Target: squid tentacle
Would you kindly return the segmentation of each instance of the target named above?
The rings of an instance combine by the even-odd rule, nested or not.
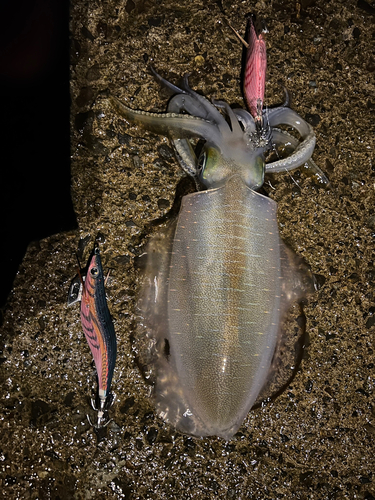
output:
[[[140,124],[151,131],[174,138],[179,138],[200,137],[204,139],[211,138],[215,142],[220,143],[221,136],[217,126],[213,123],[204,119],[190,115],[171,113],[151,113],[132,109],[122,103],[114,96],[110,96],[111,101],[116,111],[129,121]]]
[[[163,85],[176,94],[173,96],[168,105],[168,112],[180,115],[182,110],[192,116],[201,118],[217,126],[222,133],[226,134],[231,130],[221,114],[206,98],[193,91],[190,87],[188,81],[188,74],[184,74],[182,89],[162,77],[155,71],[153,67],[150,67],[152,73],[159,83]],[[193,148],[190,142],[185,138],[177,137],[172,131],[169,136],[178,161],[185,172],[194,177],[198,186],[197,175],[197,159]]]
[[[290,108],[282,107],[276,107],[278,108],[268,109],[268,122],[271,127],[276,127],[281,124],[288,125],[296,129],[301,136],[305,140],[309,136],[314,135],[313,129],[303,118]]]
[[[187,93],[187,92],[176,85],[170,82],[157,73],[153,66],[149,66],[151,72],[160,85],[162,85],[169,89],[173,94]]]
[[[131,122],[139,123],[147,129],[169,137],[179,162],[184,171],[197,180],[199,175],[198,161],[193,145],[189,139],[202,139],[215,148],[220,158],[224,158],[229,171],[236,166],[246,178],[255,166],[257,157],[263,158],[263,152],[271,148],[273,144],[280,145],[290,144],[294,150],[288,157],[266,164],[264,168],[266,172],[278,172],[295,169],[304,165],[315,173],[323,184],[330,184],[324,174],[311,159],[316,140],[312,127],[295,112],[286,106],[263,110],[263,125],[260,131],[253,116],[245,109],[233,109],[224,101],[209,100],[191,89],[188,82],[188,75],[184,76],[182,89],[167,81],[152,68],[152,72],[157,80],[175,94],[170,100],[167,113],[152,113],[131,109],[111,95],[110,99],[117,112]],[[301,135],[301,141],[287,132],[276,128],[282,124],[292,127]],[[252,173],[248,178],[249,184],[253,182]],[[224,109],[224,113],[220,112],[218,108]],[[254,186],[260,183],[254,181]]]
[[[171,100],[168,106],[168,110],[171,112],[177,112],[184,110],[190,114],[197,113],[194,115],[209,120],[219,125],[227,125],[223,117],[220,113],[211,103],[207,98],[197,93],[190,88],[188,81],[189,74],[185,74],[183,78],[183,84],[181,89],[158,74],[154,68],[150,65],[150,69],[156,80],[167,88],[173,93],[176,94]],[[181,106],[179,109],[178,106],[181,101]]]
[[[280,145],[287,146],[289,145],[293,148],[297,148],[300,143],[297,138],[285,131],[273,127],[272,134],[273,141],[276,146]],[[308,169],[315,174],[320,183],[324,184],[325,186],[329,186],[330,182],[324,173],[311,158],[303,165]],[[275,165],[276,161],[270,164],[266,164],[266,172],[272,172],[272,173],[285,171],[286,169],[282,165],[283,160],[279,160],[279,166]]]
[[[282,124],[288,125],[294,128],[301,135],[303,140],[300,143],[297,139],[293,140],[294,152],[289,156],[287,158],[275,161],[266,165],[266,172],[278,172],[288,170],[292,170],[308,162],[313,154],[316,142],[316,138],[312,127],[295,112],[289,108],[281,107],[269,110],[268,115],[269,124],[273,133],[276,129],[274,128]],[[291,141],[291,135],[286,133],[284,135],[287,140]]]
[[[256,132],[256,128],[254,120],[251,114],[246,110],[242,108],[237,108],[233,109],[233,111],[236,116],[238,121],[242,124],[244,128],[244,132],[247,134],[252,134]]]
[[[299,143],[291,155],[284,159],[279,160],[266,164],[266,172],[279,172],[287,170],[293,170],[304,164],[309,161],[311,157],[314,150],[315,144],[315,135],[313,137]]]
[[[217,101],[213,99],[212,102],[216,107],[223,108],[225,111],[229,119],[230,119],[231,127],[230,133],[235,133],[233,134],[239,135],[243,133],[237,117],[236,116],[234,112],[227,102],[221,100]]]

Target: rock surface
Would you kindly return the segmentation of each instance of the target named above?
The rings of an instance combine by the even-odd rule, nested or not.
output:
[[[374,499],[374,452],[375,420],[374,395],[375,256],[374,185],[374,8],[365,1],[260,1],[251,7],[247,2],[202,0],[165,2],[104,0],[72,3],[71,20],[72,48],[72,197],[79,225],[78,232],[58,234],[29,246],[2,317],[0,373],[2,389],[0,459],[3,498],[58,499],[124,498],[129,499],[199,498],[256,499]],[[139,275],[134,263],[149,235],[158,230],[149,223],[164,216],[173,205],[177,184],[184,178],[173,157],[167,140],[131,126],[115,115],[106,98],[109,91],[134,108],[164,112],[168,96],[159,87],[148,70],[149,63],[171,82],[189,71],[192,86],[204,95],[244,106],[240,86],[242,48],[225,22],[244,32],[246,14],[250,9],[266,19],[269,30],[266,102],[270,106],[283,100],[282,86],[290,91],[293,109],[314,125],[317,141],[314,160],[330,178],[331,190],[319,189],[304,172],[273,176],[264,189],[279,203],[279,220],[282,237],[304,258],[316,275],[321,288],[311,297],[305,311],[309,341],[299,370],[291,385],[278,398],[250,412],[238,434],[229,443],[215,437],[201,440],[181,435],[154,414],[149,386],[137,364],[138,345],[134,342]],[[66,308],[67,290],[76,271],[75,252],[80,241],[84,262],[96,236],[100,241],[104,269],[111,271],[107,287],[108,301],[118,338],[118,359],[113,382],[115,397],[109,426],[97,432],[86,421],[95,377],[91,356],[80,326],[78,307]]]

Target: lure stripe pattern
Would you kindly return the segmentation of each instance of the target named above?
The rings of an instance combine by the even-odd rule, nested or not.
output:
[[[255,29],[252,19],[249,19],[248,36],[248,46],[246,58],[246,63],[244,79],[244,92],[248,108],[251,114],[254,118],[262,116],[262,111],[264,99],[266,70],[267,66],[266,46],[264,38],[262,34],[257,35]]]
[[[104,279],[99,250],[96,248],[90,262],[84,286],[81,303],[81,322],[84,333],[92,353],[97,371],[98,377],[99,390],[104,396],[108,395],[113,375],[117,351],[117,346],[115,333],[105,296]]]

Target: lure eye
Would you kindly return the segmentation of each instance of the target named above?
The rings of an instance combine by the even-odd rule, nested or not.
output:
[[[91,276],[95,278],[99,275],[99,269],[97,267],[93,267],[90,272]]]

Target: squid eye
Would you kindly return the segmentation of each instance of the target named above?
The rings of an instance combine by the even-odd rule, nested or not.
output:
[[[90,271],[91,276],[95,278],[99,275],[99,269],[97,267],[93,267]]]
[[[219,151],[215,147],[208,146],[202,152],[199,158],[197,167],[201,169],[201,173],[203,177],[209,176],[217,172],[218,167],[220,167],[221,156]]]
[[[203,150],[198,159],[197,166],[197,173],[200,179],[205,186],[211,187],[221,180],[226,174],[222,167],[222,159],[220,151],[216,148],[212,146],[205,146],[204,150]]]
[[[197,166],[197,172],[199,176],[204,169],[206,165],[207,159],[207,154],[205,150],[203,150],[200,155],[198,159]]]
[[[262,171],[264,169],[265,163],[263,157],[259,156],[258,156],[256,160],[256,168],[258,171]]]
[[[255,161],[254,167],[252,175],[251,185],[252,185],[254,189],[262,186],[264,182],[265,164],[264,159],[262,156],[258,156]]]

